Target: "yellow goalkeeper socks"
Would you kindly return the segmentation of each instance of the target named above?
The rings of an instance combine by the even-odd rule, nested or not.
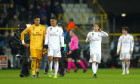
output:
[[[35,75],[36,63],[36,59],[32,59],[31,67],[32,73],[32,75]]]
[[[37,70],[38,72],[42,64],[42,61],[41,60],[37,62]]]

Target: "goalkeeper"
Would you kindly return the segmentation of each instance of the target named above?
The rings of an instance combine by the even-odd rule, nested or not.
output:
[[[27,47],[30,45],[30,56],[32,61],[31,63],[32,77],[35,78],[35,70],[37,67],[37,78],[38,78],[40,77],[39,70],[42,64],[42,58],[43,44],[43,40],[45,39],[45,35],[46,29],[43,25],[40,24],[40,18],[39,16],[35,16],[34,19],[34,24],[26,28],[21,34],[21,36],[22,44]],[[29,33],[30,37],[30,44],[26,44],[24,41],[24,35],[26,34]]]

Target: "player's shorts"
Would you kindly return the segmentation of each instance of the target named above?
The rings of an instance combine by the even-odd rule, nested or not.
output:
[[[58,57],[61,58],[61,53],[60,49],[48,49],[48,56]]]
[[[120,53],[120,60],[129,59],[130,59],[131,55],[130,53]]]
[[[97,61],[95,62],[101,63],[101,53],[100,52],[96,52],[90,51],[90,58],[89,62],[90,62]]]
[[[68,58],[71,58],[75,60],[79,60],[80,58],[80,54],[79,49],[74,49],[76,50],[73,50],[71,54],[68,55]]]
[[[43,49],[30,49],[30,54],[31,52],[30,57],[33,58],[42,59],[42,57]]]

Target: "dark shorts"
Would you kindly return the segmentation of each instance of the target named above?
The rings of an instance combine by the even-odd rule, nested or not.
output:
[[[71,54],[68,55],[68,58],[71,58],[75,60],[79,60],[80,58],[80,54],[79,49],[74,49],[76,50],[73,50]]]

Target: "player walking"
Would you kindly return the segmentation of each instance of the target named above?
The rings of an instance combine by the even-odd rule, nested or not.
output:
[[[118,42],[117,50],[117,54],[118,56],[120,51],[120,60],[122,60],[122,68],[123,72],[122,75],[126,74],[125,73],[125,70],[128,75],[129,73],[130,59],[130,57],[133,52],[133,48],[134,44],[133,37],[132,35],[128,34],[128,27],[123,27],[122,30],[123,35],[121,35]],[[120,46],[121,48],[121,53],[120,50]]]
[[[63,31],[61,27],[57,26],[57,19],[54,17],[52,17],[50,21],[51,26],[48,27],[46,32],[45,43],[46,48],[48,48],[48,52],[49,66],[49,77],[52,77],[53,76],[53,78],[57,78],[57,75],[59,63],[58,62],[60,57],[61,59],[61,52],[62,51],[64,50],[64,38]],[[54,76],[52,74],[52,70],[53,56],[54,58]],[[60,52],[60,42],[62,46]]]
[[[42,64],[42,57],[43,45],[43,41],[45,38],[46,28],[42,25],[40,23],[40,18],[39,16],[35,16],[34,19],[34,23],[36,23],[28,27],[21,33],[21,37],[22,43],[24,46],[29,47],[29,44],[26,44],[24,41],[24,35],[28,33],[29,33],[30,37],[30,56],[32,60],[31,65],[32,74],[33,78],[35,78],[35,74],[36,64],[37,62],[37,75],[38,79],[40,77],[39,70]]]
[[[101,61],[101,45],[102,37],[105,36],[105,37],[109,35],[108,34],[100,29],[99,26],[98,22],[97,24],[96,22],[93,26],[93,31],[89,32],[87,36],[86,42],[90,42],[90,58],[89,62],[92,62],[93,78],[97,78],[97,74],[96,73],[98,69],[98,63],[102,62]]]

